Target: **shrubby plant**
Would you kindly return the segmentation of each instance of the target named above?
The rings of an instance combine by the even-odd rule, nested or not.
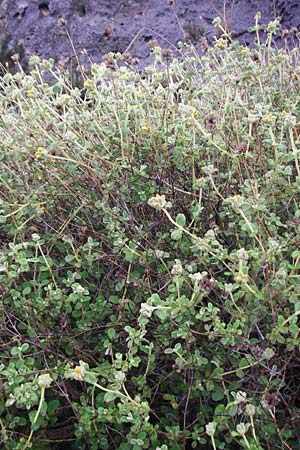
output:
[[[229,41],[225,33],[203,57],[192,51],[183,61],[166,57],[158,46],[153,48],[154,64],[141,72],[120,63],[121,55],[109,55],[103,64],[92,66],[82,89],[73,86],[68,74],[55,69],[52,62],[31,57],[31,73],[5,74],[1,80],[0,165],[1,224],[0,283],[1,321],[0,406],[1,446],[6,449],[169,449],[295,449],[299,439],[299,260],[300,180],[299,157],[299,49],[277,50],[270,45],[278,24],[269,25],[267,42],[252,50]],[[258,15],[255,29],[259,36]]]

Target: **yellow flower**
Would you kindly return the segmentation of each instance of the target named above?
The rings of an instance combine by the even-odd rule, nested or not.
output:
[[[41,159],[44,153],[44,149],[42,147],[38,147],[35,154],[35,158],[38,160]]]
[[[45,209],[43,205],[42,204],[38,204],[37,207],[37,212],[40,214],[44,214]]]
[[[93,86],[93,81],[90,79],[86,79],[84,82],[84,88],[87,89],[91,89]]]
[[[220,49],[225,49],[227,46],[227,39],[219,38],[221,39],[217,39],[215,43],[215,47],[219,48]]]
[[[267,114],[262,117],[262,121],[267,124],[273,124],[276,119],[276,118],[273,114],[269,113]]]
[[[36,92],[36,90],[34,86],[33,86],[29,89],[28,89],[27,93],[28,97],[33,97]]]
[[[165,195],[162,195],[156,194],[156,196],[149,199],[148,201],[148,205],[156,209],[160,210],[164,209],[167,205],[167,201],[166,200]]]
[[[248,280],[248,275],[244,273],[240,270],[236,276],[235,275],[235,280],[237,283],[246,284]]]
[[[244,197],[238,194],[236,195],[232,195],[234,196],[229,197],[229,200],[233,206],[235,206],[239,208],[242,206],[245,201]]]
[[[251,52],[250,51],[248,47],[243,47],[241,51],[241,52],[243,55],[247,55]]]
[[[80,381],[82,381],[84,378],[85,373],[86,375],[86,370],[84,366],[82,361],[79,361],[80,365],[77,366],[73,369],[72,374],[73,379]]]
[[[142,99],[144,96],[142,92],[140,91],[136,91],[136,98],[138,99]]]

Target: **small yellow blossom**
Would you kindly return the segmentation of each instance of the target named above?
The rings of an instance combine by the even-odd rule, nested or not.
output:
[[[235,277],[235,281],[238,283],[242,284],[246,284],[248,280],[248,275],[244,273],[244,272],[240,270],[236,276]]]
[[[139,99],[143,99],[144,96],[142,92],[140,91],[136,91],[136,98]]]
[[[37,207],[37,212],[40,214],[44,214],[45,209],[43,205],[42,204],[38,204]]]
[[[148,205],[156,209],[160,210],[164,209],[167,205],[167,201],[166,200],[165,195],[161,195],[157,194],[156,196],[149,199],[148,201]]]
[[[91,89],[93,86],[93,81],[90,79],[86,79],[84,82],[84,88],[87,89]]]
[[[41,159],[44,153],[44,151],[43,147],[38,147],[35,154],[35,158],[38,160]]]
[[[83,365],[82,361],[80,361],[80,365],[75,367],[73,371],[72,372],[72,378],[76,380],[81,381],[84,379],[84,375],[86,374],[86,370],[84,366]]]
[[[220,39],[217,39],[215,43],[215,47],[219,48],[220,49],[224,49],[226,48],[228,43],[227,39],[222,38],[218,38]]]
[[[229,199],[232,205],[237,207],[241,207],[245,201],[244,197],[240,196],[242,195],[236,194],[238,195],[231,196]]]
[[[29,89],[28,88],[27,94],[29,98],[30,96],[30,98],[34,96],[36,92],[36,88],[33,86]]]
[[[276,118],[273,114],[269,113],[267,114],[262,117],[262,121],[267,124],[271,124],[275,122]]]
[[[250,52],[249,48],[248,47],[244,47],[241,49],[241,53],[244,55],[248,55]]]

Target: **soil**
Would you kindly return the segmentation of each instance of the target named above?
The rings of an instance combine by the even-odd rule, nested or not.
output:
[[[150,62],[149,41],[155,39],[164,48],[171,48],[175,53],[180,41],[192,41],[197,47],[207,42],[212,43],[217,32],[211,21],[219,15],[227,29],[231,31],[233,37],[251,46],[254,41],[254,34],[247,31],[249,27],[254,25],[254,17],[257,11],[261,11],[261,23],[266,23],[281,15],[282,28],[300,27],[300,0],[128,0],[0,0],[0,60],[5,63],[13,54],[18,53],[23,62],[30,55],[35,54],[45,58],[52,58],[56,61],[66,61],[74,57],[74,50],[83,62],[88,65],[95,62],[101,62],[102,56],[110,51],[124,53],[127,49],[139,60],[142,67]],[[67,25],[60,25],[62,17]]]

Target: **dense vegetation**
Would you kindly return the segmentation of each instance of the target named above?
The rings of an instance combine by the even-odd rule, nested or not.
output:
[[[153,46],[154,64],[141,72],[123,63],[121,55],[108,55],[104,63],[92,66],[90,76],[82,71],[83,87],[73,87],[68,74],[53,68],[53,62],[31,57],[31,73],[5,74],[1,80],[0,103],[0,309],[0,406],[1,448],[8,450],[97,449],[242,449],[255,450],[296,449],[299,440],[300,394],[299,390],[300,240],[300,79],[299,50],[277,50],[270,45],[279,23],[270,23],[266,42],[251,50],[232,42],[224,35],[201,57],[186,47],[184,60],[172,59],[170,53]]]

